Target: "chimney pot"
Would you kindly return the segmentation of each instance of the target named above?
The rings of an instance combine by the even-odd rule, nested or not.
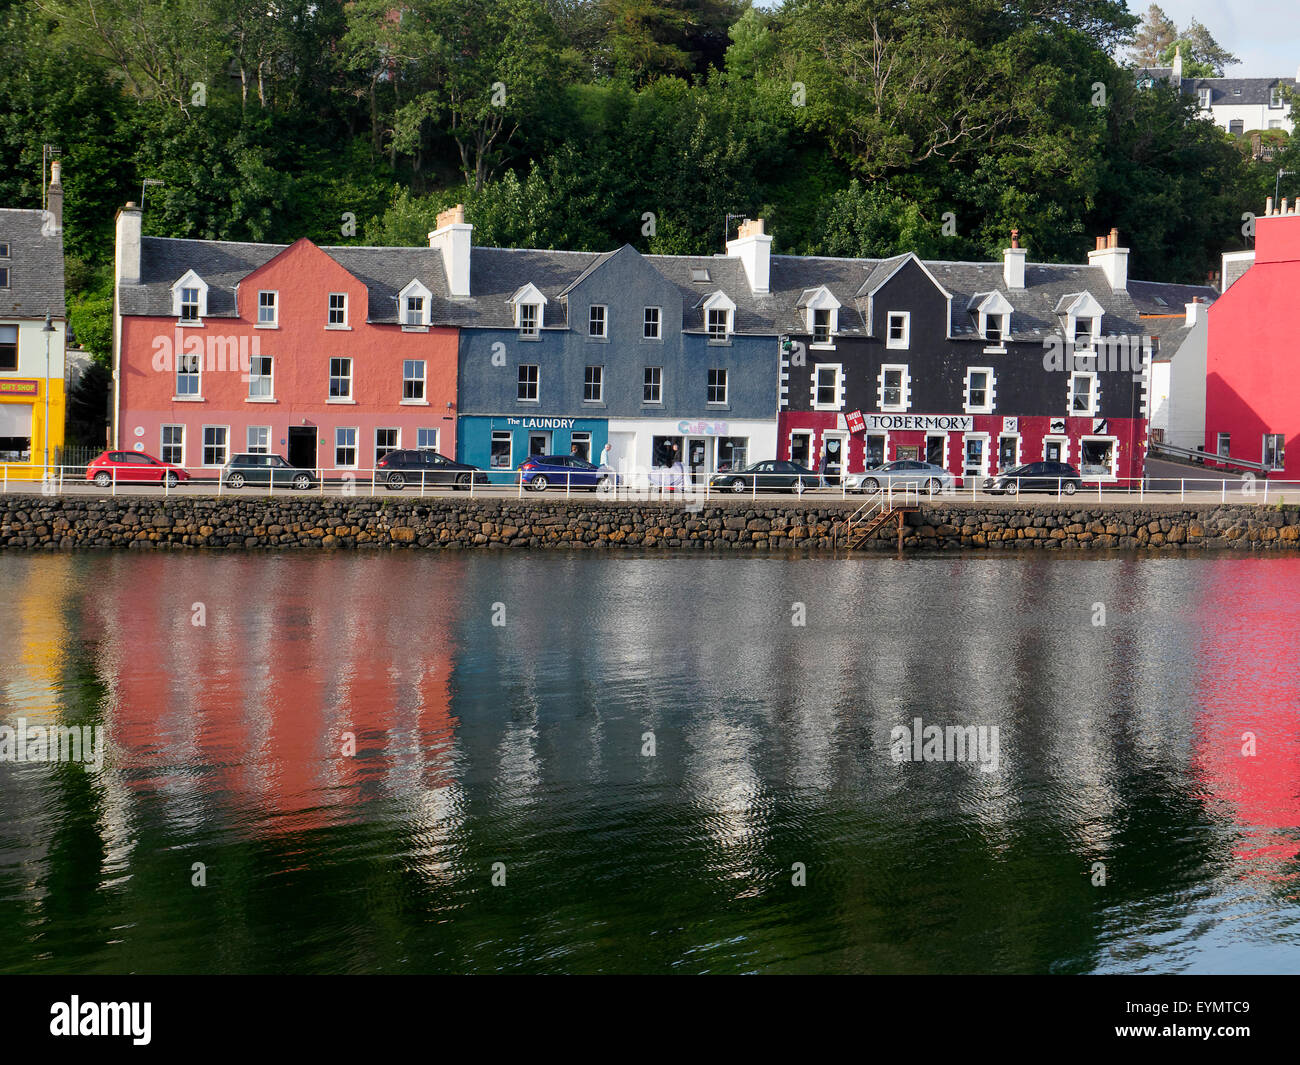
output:
[[[1271,216],[1273,212],[1273,197],[1267,197],[1266,199],[1265,216]]]
[[[760,219],[752,220],[747,218],[742,221],[738,231],[738,237],[747,237],[753,235],[764,235],[764,219]]]
[[[726,256],[740,259],[752,293],[767,293],[770,289],[770,253],[772,237],[766,234],[763,219],[743,219],[736,238],[725,243]]]
[[[1014,228],[1010,231],[1011,241],[1011,247],[1014,249],[1019,249],[1019,230]]]
[[[1284,197],[1281,200],[1281,208],[1280,213],[1285,216],[1288,212],[1288,198]]]
[[[1118,240],[1118,228],[1112,227],[1109,232],[1109,237],[1107,247],[1112,248],[1118,248],[1119,245]]]

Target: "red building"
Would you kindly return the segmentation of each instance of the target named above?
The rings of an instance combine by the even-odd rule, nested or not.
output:
[[[280,454],[297,466],[327,471],[368,470],[389,450],[420,447],[455,455],[458,328],[432,324],[447,317],[434,305],[450,299],[441,238],[457,226],[440,227],[427,248],[377,249],[357,247],[322,248],[303,238],[289,246],[142,237],[140,211],[131,204],[118,215],[113,438],[115,448],[147,452],[188,467],[221,468],[234,453]]]
[[[1300,379],[1295,362],[1300,315],[1300,205],[1290,208],[1286,199],[1276,211],[1270,197],[1265,214],[1256,220],[1256,245],[1253,263],[1208,310],[1205,449],[1264,464],[1280,472],[1280,478],[1300,480]]]

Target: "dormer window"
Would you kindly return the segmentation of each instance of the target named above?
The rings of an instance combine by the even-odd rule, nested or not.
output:
[[[807,331],[811,335],[813,346],[833,347],[835,335],[838,331],[838,314],[840,302],[824,286],[816,290],[805,291],[798,305],[804,312]]]
[[[208,312],[207,301],[209,286],[191,269],[172,285],[172,312],[179,322],[201,325]]]
[[[1089,348],[1093,347],[1094,335],[1093,331],[1094,325],[1093,320],[1089,318],[1076,318],[1074,326],[1074,341],[1077,348]]]
[[[548,300],[535,285],[529,283],[517,290],[507,302],[514,307],[514,322],[522,338],[539,339],[540,331],[544,324],[544,308]]]
[[[710,343],[726,343],[734,329],[734,319],[735,305],[722,291],[716,291],[703,301],[704,323]]]
[[[1064,296],[1058,301],[1056,312],[1066,339],[1072,341],[1077,353],[1083,355],[1091,355],[1094,343],[1101,334],[1103,308],[1091,294],[1085,291]]]
[[[907,349],[910,345],[910,312],[889,312],[887,318],[887,324],[886,343],[888,348]]]
[[[424,330],[431,325],[432,294],[418,279],[414,279],[398,293],[399,309],[399,320],[403,329]]]
[[[1270,89],[1269,108],[1281,108],[1283,105],[1282,95],[1280,87],[1275,86]]]
[[[1199,90],[1199,104],[1202,109],[1209,109],[1211,106],[1211,88],[1204,87]]]
[[[990,315],[985,318],[983,330],[984,339],[992,344],[1001,344],[1004,334],[1004,315]]]
[[[998,290],[988,293],[976,294],[968,304],[968,308],[977,320],[977,327],[979,334],[990,347],[1002,348],[1010,331],[1010,322],[1012,307],[1008,300]]]

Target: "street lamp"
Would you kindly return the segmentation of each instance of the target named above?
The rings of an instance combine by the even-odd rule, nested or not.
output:
[[[50,374],[50,346],[51,336],[55,331],[52,322],[51,315],[47,312],[41,331],[45,334],[46,350],[46,370],[43,390],[44,394],[44,419],[42,436],[43,440],[45,479],[49,480],[49,437],[50,429],[49,406]]]

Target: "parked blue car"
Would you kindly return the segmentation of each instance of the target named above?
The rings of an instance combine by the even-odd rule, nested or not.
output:
[[[596,466],[578,456],[568,455],[533,455],[520,465],[519,472],[524,485],[535,491],[544,491],[547,487],[592,489],[598,491],[611,491],[618,481],[618,475],[612,470]]]

